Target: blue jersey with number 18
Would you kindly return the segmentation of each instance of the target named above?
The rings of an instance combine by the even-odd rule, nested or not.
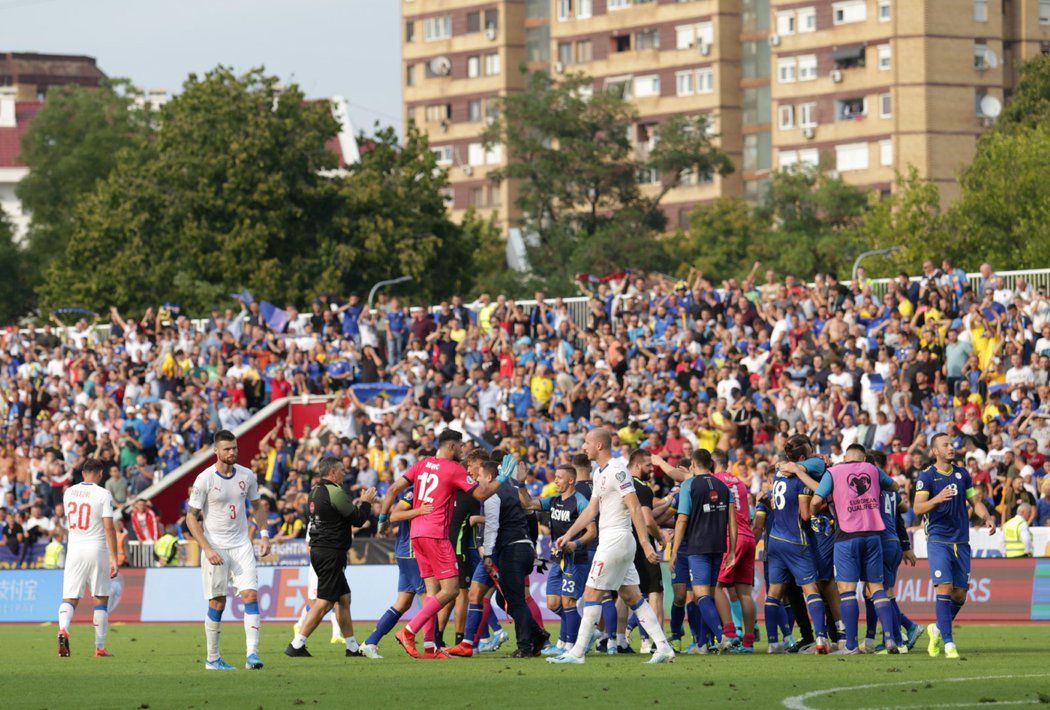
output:
[[[804,546],[808,544],[806,533],[800,518],[799,505],[799,497],[811,495],[810,490],[796,477],[787,477],[778,473],[775,478],[767,500],[770,510],[772,521],[768,526],[770,538],[776,539]]]

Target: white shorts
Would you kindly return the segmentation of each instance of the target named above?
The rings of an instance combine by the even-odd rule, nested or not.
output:
[[[232,586],[239,593],[248,590],[258,590],[258,580],[255,550],[250,541],[237,548],[212,548],[223,558],[223,565],[212,565],[202,552],[201,563],[203,590],[206,600],[227,595],[228,587]]]
[[[93,596],[106,597],[110,596],[111,580],[109,574],[109,562],[108,547],[85,547],[75,548],[71,547],[67,555],[63,577],[63,599],[80,599],[86,584]]]
[[[623,586],[639,584],[639,578],[634,563],[636,544],[630,532],[622,535],[599,537],[599,543],[588,574],[586,586],[603,591],[614,591]]]
[[[317,597],[318,577],[311,564],[307,566],[308,572],[308,600],[315,600]]]

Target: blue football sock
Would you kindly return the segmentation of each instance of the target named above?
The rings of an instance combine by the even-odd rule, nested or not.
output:
[[[488,627],[490,631],[494,633],[503,630],[496,615],[496,607],[492,605],[488,620]]]
[[[699,606],[703,621],[708,627],[716,641],[721,641],[722,637],[722,629],[721,620],[714,599],[709,595],[704,595],[698,600]]]
[[[900,608],[895,597],[893,603],[896,609],[900,624],[904,628],[908,629],[912,628],[915,624],[910,618],[906,616]]]
[[[879,621],[872,598],[865,597],[865,613],[866,629],[865,638],[876,639],[876,629]]]
[[[742,605],[740,600],[730,602],[732,620],[739,634],[743,634],[748,632],[744,627],[743,622]]]
[[[694,643],[701,643],[703,639],[702,621],[702,617],[698,603],[695,600],[686,606],[686,613],[690,630]]]
[[[814,630],[814,634],[819,637],[827,635],[826,620],[826,611],[824,601],[820,594],[812,594],[806,596],[806,602],[807,606]]]
[[[845,626],[846,646],[847,650],[855,650],[858,646],[857,636],[859,621],[859,605],[854,591],[850,591],[841,593],[841,616]]]
[[[397,610],[393,607],[389,607],[384,613],[371,635],[366,639],[365,644],[372,645],[376,645],[387,634],[391,631],[401,618],[403,612]]]
[[[903,643],[901,616],[900,610],[895,598],[890,598],[890,603],[893,613],[894,623],[891,635],[895,643],[899,646]]]
[[[483,604],[470,603],[468,606],[465,630],[464,632],[463,641],[472,646],[483,615]]]
[[[892,629],[899,626],[896,622],[896,618],[891,600],[886,595],[885,590],[877,590],[872,596],[872,602],[879,621],[883,629],[883,635],[884,643],[887,638],[896,641],[892,633]]]
[[[795,612],[793,606],[789,603],[782,602],[781,606],[783,610],[782,621],[781,626],[782,632],[785,637],[791,634],[795,624]]]
[[[686,613],[686,608],[684,604],[680,605],[672,603],[670,615],[670,624],[671,638],[675,640],[681,639],[684,634],[683,626]]]
[[[779,640],[779,634],[783,612],[780,601],[773,597],[767,596],[764,602],[764,614],[767,638],[768,643],[777,643]]]
[[[604,621],[605,631],[609,638],[616,639],[618,616],[615,600],[611,597],[603,601],[602,606],[602,617]]]
[[[580,615],[577,606],[571,606],[563,609],[565,624],[565,642],[570,645],[575,643],[578,633],[581,621]]]
[[[952,628],[953,614],[953,605],[951,596],[944,594],[937,594],[935,603],[936,621],[937,626],[945,643],[953,642]]]
[[[952,605],[952,619],[953,622],[958,615],[962,608],[965,602],[957,602],[953,599],[951,603]]]

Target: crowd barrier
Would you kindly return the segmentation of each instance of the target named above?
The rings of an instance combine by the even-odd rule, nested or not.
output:
[[[974,560],[968,602],[963,613],[963,621],[1006,622],[1050,621],[1050,560],[978,558]],[[150,568],[146,569],[122,569],[114,583],[110,603],[112,622],[199,622],[206,609],[199,568]],[[62,592],[62,570],[10,570],[0,576],[0,622],[53,622]],[[294,621],[307,601],[308,567],[259,567],[259,605],[264,621]],[[365,623],[378,619],[396,596],[398,568],[394,565],[361,564],[348,566],[346,575],[352,590],[352,612],[355,619]],[[916,567],[902,566],[895,592],[903,611],[914,620],[930,620],[933,616],[935,594],[926,561],[920,560]],[[531,576],[531,593],[549,620],[557,618],[545,610],[545,574]],[[225,618],[240,619],[243,615],[243,605],[231,588]],[[88,598],[78,606],[76,621],[91,623],[92,604]],[[664,564],[665,607],[669,607],[672,587]],[[756,581],[756,597],[765,591],[760,564]]]

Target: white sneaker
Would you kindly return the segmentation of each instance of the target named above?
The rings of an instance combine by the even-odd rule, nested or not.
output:
[[[641,642],[639,652],[642,654],[648,654],[654,652],[653,643],[650,639],[646,639]]]
[[[822,655],[825,655],[829,653],[831,649],[831,644],[827,637],[823,636],[818,636],[816,640],[815,649],[815,653]]]
[[[718,655],[723,655],[729,652],[732,647],[732,640],[727,637],[723,637],[717,644],[717,649]]]
[[[654,664],[671,663],[674,661],[675,655],[674,651],[669,646],[665,651],[657,650],[653,653],[651,658],[644,663],[648,664]]]
[[[549,657],[545,660],[549,663],[556,664],[577,664],[581,665],[585,663],[584,658],[575,656],[574,654],[567,652],[559,656]]]
[[[782,644],[778,642],[768,643],[767,654],[773,655],[774,654],[781,654],[785,653]]]
[[[379,654],[377,645],[373,644],[366,644],[359,647],[363,656],[372,659],[382,659],[383,657]]]

